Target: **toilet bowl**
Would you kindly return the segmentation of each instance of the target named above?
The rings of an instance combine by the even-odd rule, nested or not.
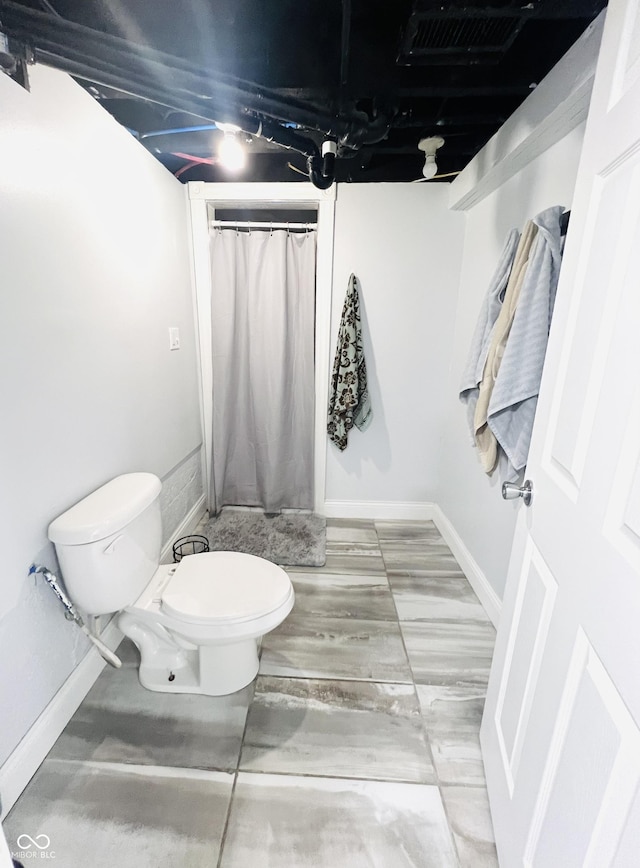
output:
[[[281,623],[291,610],[294,602],[293,588],[285,571],[268,561],[251,555],[232,552],[213,552],[187,556],[176,565],[160,566],[138,600],[119,615],[118,624],[123,633],[134,641],[141,653],[139,676],[143,686],[156,691],[200,693],[219,695],[235,692],[251,682],[258,672],[258,640]]]
[[[159,504],[160,480],[151,473],[132,473],[115,478],[66,511],[49,525],[49,537],[55,544],[67,591],[78,606],[94,616],[118,611],[118,626],[138,647],[140,654],[139,678],[143,686],[153,691],[223,695],[240,690],[254,679],[258,670],[258,645],[262,636],[279,625],[292,610],[295,595],[287,573],[275,564],[252,555],[233,552],[213,552],[191,555],[172,565],[159,565],[161,533]]]

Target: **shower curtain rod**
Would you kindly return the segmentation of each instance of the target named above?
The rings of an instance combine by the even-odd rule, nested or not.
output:
[[[247,230],[263,230],[282,229],[302,231],[313,230],[317,228],[317,223],[278,223],[262,222],[240,221],[228,221],[210,220],[210,226],[218,228],[231,228]]]

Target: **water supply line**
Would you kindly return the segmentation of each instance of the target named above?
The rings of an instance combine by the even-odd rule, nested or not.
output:
[[[390,111],[375,111],[372,116],[347,103],[351,1],[343,0],[343,19],[340,82],[340,111],[336,114],[334,107],[321,107],[296,98],[285,98],[278,91],[229,74],[202,68],[186,59],[114,36],[11,0],[0,0],[0,12],[3,33],[18,44],[30,61],[42,63],[99,86],[110,88],[194,117],[204,122],[195,126],[218,125],[220,121],[233,124],[248,135],[259,137],[305,156],[309,180],[320,189],[327,189],[335,181],[335,158],[354,156],[363,146],[383,141],[391,128]],[[325,142],[321,152],[318,140]]]
[[[55,575],[45,567],[41,565],[32,564],[29,569],[29,575],[34,574],[41,574],[58,599],[59,599],[65,610],[65,617],[69,620],[74,621],[96,647],[103,658],[107,662],[115,668],[120,668],[122,664],[121,660],[98,638],[89,631],[82,618],[75,608],[73,604],[62,589]]]

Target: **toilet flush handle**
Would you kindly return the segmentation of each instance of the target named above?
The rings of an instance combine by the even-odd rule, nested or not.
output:
[[[110,542],[108,546],[104,549],[103,554],[110,555],[114,552],[117,545],[120,540],[123,539],[124,534],[119,534],[115,539]]]

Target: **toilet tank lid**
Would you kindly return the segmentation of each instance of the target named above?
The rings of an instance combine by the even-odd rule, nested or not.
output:
[[[67,545],[81,545],[101,540],[120,530],[142,513],[158,496],[161,489],[161,483],[158,477],[151,473],[139,472],[118,476],[93,492],[52,521],[48,529],[48,537],[52,542]]]

